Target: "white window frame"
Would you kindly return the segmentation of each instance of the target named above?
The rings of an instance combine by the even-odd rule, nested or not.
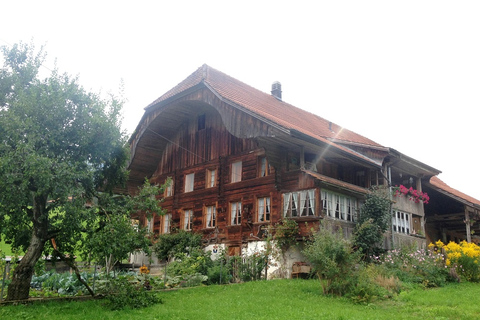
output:
[[[215,228],[216,226],[216,217],[217,219],[216,210],[216,206],[214,205],[210,205],[212,206],[205,206],[204,208],[205,224],[205,228]]]
[[[393,211],[392,218],[392,228],[393,232],[410,235],[411,227],[412,215],[409,213],[395,209],[391,211]]]
[[[185,175],[184,188],[184,193],[191,192],[194,190],[194,179],[195,175],[194,173],[190,173]]]
[[[344,221],[355,222],[356,220],[357,200],[356,198],[347,196],[339,193],[332,192],[328,190],[322,190],[321,195],[322,209],[325,215],[330,218]]]
[[[231,183],[239,182],[242,181],[242,161],[236,161],[231,164]]]
[[[193,227],[193,209],[186,209],[182,211],[184,212],[183,213],[182,217],[183,221],[183,229],[187,231],[191,231]]]
[[[269,222],[271,218],[271,202],[270,197],[260,197],[258,198],[257,199],[257,222]]]
[[[311,217],[316,215],[316,208],[315,204],[316,200],[316,189],[308,189],[305,190],[290,192],[283,194],[284,207],[283,209],[284,217],[288,217],[292,218],[299,217]]]
[[[241,225],[242,211],[242,205],[241,201],[233,201],[235,202],[230,202],[230,225]]]

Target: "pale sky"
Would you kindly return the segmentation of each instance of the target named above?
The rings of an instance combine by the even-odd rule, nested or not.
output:
[[[32,41],[39,47],[45,44],[48,55],[47,68],[53,69],[55,57],[60,71],[79,76],[80,82],[85,88],[95,92],[117,92],[122,78],[125,86],[125,130],[133,132],[147,105],[184,79],[204,63],[269,94],[273,81],[282,82],[283,100],[403,153],[442,171],[439,177],[454,188],[480,200],[480,171],[477,167],[480,159],[479,133],[480,79],[480,1],[259,1],[140,1],[2,1],[0,15],[0,46]]]

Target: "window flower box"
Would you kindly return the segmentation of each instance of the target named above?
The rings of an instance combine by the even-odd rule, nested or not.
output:
[[[429,204],[428,203],[430,199],[427,193],[411,188],[413,187],[408,188],[402,185],[398,186],[393,187],[393,196],[398,197],[404,197],[413,202],[418,203],[421,201],[425,204]]]

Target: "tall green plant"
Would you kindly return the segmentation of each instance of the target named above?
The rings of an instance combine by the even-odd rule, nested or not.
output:
[[[374,189],[366,195],[365,201],[360,210],[360,214],[355,229],[352,241],[356,248],[363,253],[364,258],[368,260],[370,256],[381,251],[381,246],[384,234],[388,230],[391,223],[391,203],[388,192],[386,188],[377,188],[379,189]]]
[[[355,269],[356,264],[359,263],[359,254],[353,251],[350,242],[344,238],[341,230],[336,232],[333,226],[329,225],[321,225],[318,231],[312,235],[311,241],[307,242],[306,246],[302,252],[307,258],[313,267],[313,271],[317,274],[322,286],[324,294],[333,294],[342,295],[348,292],[355,283],[356,274]]]

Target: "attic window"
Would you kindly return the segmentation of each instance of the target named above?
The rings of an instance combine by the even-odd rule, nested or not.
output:
[[[205,114],[201,114],[203,115],[199,115],[197,119],[197,127],[198,131],[205,129]]]

